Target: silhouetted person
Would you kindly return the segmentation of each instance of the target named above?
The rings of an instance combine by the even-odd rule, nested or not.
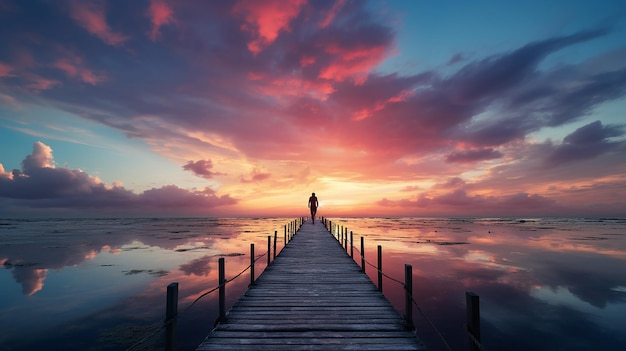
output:
[[[309,199],[308,204],[308,206],[310,209],[312,221],[313,224],[314,222],[318,205],[318,200],[314,192],[313,192]]]

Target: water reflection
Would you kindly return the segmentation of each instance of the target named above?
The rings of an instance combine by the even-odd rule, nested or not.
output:
[[[257,243],[257,251],[262,253],[267,242],[267,236],[282,228],[290,219],[273,219],[108,219],[54,220],[0,220],[0,261],[5,269],[0,272],[0,280],[2,288],[0,303],[0,325],[4,326],[0,338],[0,349],[27,350],[39,347],[47,349],[82,350],[86,349],[109,350],[124,349],[162,322],[164,311],[165,289],[170,282],[179,281],[180,309],[184,308],[205,291],[217,285],[217,258],[227,256],[227,276],[232,276],[244,269],[249,263],[249,243]],[[191,349],[201,341],[212,326],[217,314],[213,311],[214,297],[209,295],[186,314],[186,321],[181,320],[181,337],[185,336],[180,349]],[[245,291],[250,278],[244,275],[227,287],[231,304]],[[146,346],[149,350],[161,341],[157,339]],[[186,325],[190,321],[201,321],[200,325]],[[261,270],[265,261],[260,261],[256,266]],[[279,236],[279,250],[282,245],[283,236]]]
[[[217,285],[217,257],[226,256],[227,276],[232,277],[249,265],[249,244],[255,243],[257,255],[267,251],[267,236],[278,230],[279,250],[282,246],[284,225],[291,219],[154,219],[0,220],[0,261],[6,269],[0,271],[0,326],[0,349],[123,350],[159,326],[163,319],[166,286],[171,282],[179,282],[180,311],[185,311],[179,320],[179,345],[181,350],[192,350],[207,335],[217,315],[216,294],[208,295],[190,309],[185,309],[204,292]],[[455,350],[466,350],[464,292],[473,291],[481,297],[483,342],[487,350],[592,350],[626,350],[626,269],[626,221],[615,219],[595,220],[573,219],[507,219],[341,218],[336,221],[353,231],[356,244],[364,236],[366,260],[376,265],[377,244],[383,246],[383,265],[385,273],[399,280],[403,279],[405,262],[413,266],[414,295],[420,306]],[[419,311],[413,310],[418,333],[431,350],[445,350],[437,334],[420,315]],[[402,285],[385,278],[384,292],[398,310],[404,311]],[[247,273],[227,286],[228,305],[234,303],[245,290],[249,281]],[[142,345],[147,349],[156,348],[162,340],[158,337]],[[373,267],[367,266],[367,272],[374,283],[378,280]],[[257,262],[257,275],[264,267],[266,259]]]
[[[527,219],[523,220],[495,219],[395,219],[391,220],[346,218],[337,220],[354,232],[356,243],[359,236],[365,236],[367,256],[370,262],[376,263],[376,245],[383,245],[385,272],[399,279],[403,276],[403,264],[408,263],[413,266],[414,292],[423,310],[443,332],[455,349],[466,349],[465,338],[461,329],[464,322],[464,291],[472,291],[480,295],[483,324],[483,344],[489,350],[549,350],[562,349],[589,350],[593,349],[616,350],[626,349],[626,332],[623,328],[626,322],[626,271],[623,267],[626,259],[626,223],[622,220]],[[445,349],[429,326],[422,322],[418,328],[430,349]],[[384,292],[401,312],[404,308],[402,292],[388,290]],[[373,267],[368,273],[373,281],[377,280]],[[416,312],[415,320],[422,319]]]

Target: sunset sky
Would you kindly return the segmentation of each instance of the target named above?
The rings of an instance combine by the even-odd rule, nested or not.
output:
[[[565,1],[165,1],[29,1],[3,0],[0,6],[0,216],[306,216],[309,193],[318,193],[321,216],[626,216],[626,1]]]

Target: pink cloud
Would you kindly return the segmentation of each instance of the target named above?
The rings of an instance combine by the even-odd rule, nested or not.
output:
[[[257,76],[259,78],[259,82],[256,86],[264,95],[271,96],[283,100],[293,97],[310,97],[321,100],[326,100],[330,94],[334,93],[334,87],[330,82],[317,80],[313,81],[305,80],[298,77],[287,76],[283,77]]]
[[[117,46],[122,44],[130,38],[120,33],[113,31],[109,26],[106,20],[105,7],[103,3],[80,1],[72,1],[70,4],[70,15],[80,26],[84,28],[90,33],[96,36],[109,45]]]
[[[290,32],[290,22],[299,14],[302,7],[306,2],[305,0],[284,1],[278,0],[265,1],[245,0],[240,0],[233,8],[233,13],[245,15],[245,23],[241,28],[250,33],[256,38],[248,43],[248,50],[254,54],[257,54],[262,51],[264,47],[274,42],[282,30]]]
[[[52,88],[57,85],[62,84],[59,81],[52,79],[45,78],[34,74],[25,74],[25,78],[27,79],[27,84],[26,82],[25,87],[35,92],[40,92],[44,90],[48,90]]]
[[[66,60],[60,60],[53,64],[53,66],[65,72],[68,76],[73,77],[75,77],[78,73],[79,69],[74,65],[70,63]]]
[[[16,108],[14,107],[18,107],[18,104],[16,99],[12,96],[6,94],[0,93],[0,105],[6,105]]]
[[[373,115],[373,114],[386,108],[388,104],[403,102],[409,97],[413,94],[411,90],[407,90],[399,93],[398,95],[390,97],[390,98],[383,102],[378,102],[371,106],[364,107],[363,109],[356,111],[352,113],[354,120],[358,121],[369,117]]]
[[[207,188],[202,191],[190,191],[179,187],[175,185],[168,185],[160,188],[155,188],[147,190],[143,193],[138,195],[138,200],[144,208],[155,210],[161,210],[165,209],[170,210],[182,209],[192,210],[192,212],[203,212],[203,209],[211,207],[232,205],[238,202],[228,195],[222,196],[218,196],[215,191]]]
[[[315,57],[309,56],[303,56],[300,60],[300,64],[303,68],[304,67],[314,64],[316,61]]]
[[[331,9],[327,12],[325,17],[324,18],[319,24],[320,28],[325,28],[330,25],[337,15],[340,10],[342,9],[346,2],[346,0],[337,0],[333,5]]]
[[[86,69],[82,69],[80,73],[80,77],[83,82],[95,85],[105,80],[106,80],[104,76],[98,75],[97,75],[91,71]]]
[[[161,26],[166,25],[164,24],[174,23],[175,21],[172,8],[163,1],[156,0],[152,0],[149,7],[148,11],[148,15],[152,23],[152,28],[149,34],[149,36],[152,41],[156,41],[156,40],[160,34],[159,31]]]
[[[422,194],[416,198],[411,198],[396,200],[390,200],[386,198],[378,201],[378,205],[385,207],[397,207],[409,209],[414,208],[420,208],[420,211],[426,211],[429,213],[462,213],[466,215],[490,215],[506,213],[510,215],[528,215],[533,214],[552,215],[563,212],[564,206],[558,204],[553,200],[537,194],[519,193],[499,196],[469,195],[464,189],[457,189],[452,192],[436,196],[429,196],[426,194]]]
[[[347,48],[343,47],[339,44],[332,44],[324,48],[326,52],[333,55],[336,59],[320,70],[319,78],[328,79],[340,82],[351,76],[357,76],[361,83],[368,72],[381,63],[387,56],[388,50],[386,45],[357,48]]]
[[[242,183],[247,183],[260,182],[264,180],[269,178],[271,175],[270,173],[265,173],[260,171],[259,169],[255,168],[250,174],[248,178],[243,177],[242,175],[240,179]]]
[[[80,57],[74,56],[73,57],[61,59],[54,63],[52,66],[59,69],[66,73],[70,77],[77,78],[86,83],[90,84],[95,85],[105,80],[105,76],[95,74],[94,72],[84,66],[83,61]]]
[[[11,72],[15,69],[13,67],[8,64],[1,62],[0,63],[0,78],[5,77],[7,77],[11,76]]]

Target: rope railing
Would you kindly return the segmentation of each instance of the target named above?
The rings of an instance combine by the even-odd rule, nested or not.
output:
[[[443,335],[435,325],[432,321],[420,307],[417,303],[413,296],[411,295],[410,297],[413,304],[417,309],[420,313],[420,314],[427,322],[434,331],[438,336],[447,349],[448,351],[452,351],[452,349],[447,341]]]
[[[401,285],[404,287],[404,282],[401,281],[385,273],[381,270],[377,267],[379,266],[373,264],[366,259],[365,262],[368,266],[372,266],[371,267],[376,269],[377,272],[382,274],[382,275],[388,279]],[[359,249],[355,247],[354,246],[354,250],[358,252],[359,254],[361,253]],[[350,242],[351,244],[353,243],[351,242]]]
[[[349,239],[345,234],[347,234],[347,228],[344,232],[344,227],[331,222],[323,219],[327,229],[331,235],[333,235],[342,247],[346,246],[350,243],[350,250],[356,250],[364,264],[372,267],[382,276],[400,285],[405,291],[409,291],[406,283],[390,276],[382,271],[379,266],[373,264],[364,258],[364,253],[354,245],[352,231]],[[468,309],[470,305],[469,298],[475,298],[476,310],[468,314],[468,319],[471,314],[475,320],[471,322],[478,325],[473,328],[466,324],[464,325],[464,329],[469,336],[471,343],[475,346],[471,350],[482,351],[486,351],[474,334],[476,329],[479,330],[478,303],[478,296],[472,293],[468,293]],[[414,305],[421,316],[434,331],[448,351],[452,351],[452,348],[444,336],[428,316],[419,305],[411,293],[409,297],[412,305]],[[337,231],[336,236],[334,228]],[[379,248],[379,255],[381,254]],[[363,245],[363,241],[360,243]]]
[[[187,311],[193,306],[201,299],[206,296],[216,291],[220,288],[225,286],[226,284],[231,282],[235,280],[244,273],[249,270],[252,266],[253,265],[248,265],[247,267],[230,279],[226,279],[225,283],[217,285],[217,286],[204,293],[197,298],[187,307],[181,312],[176,316],[178,317],[183,314]],[[257,256],[254,261],[255,263],[260,259],[266,255],[270,254],[267,250],[266,252],[262,254]]]
[[[261,254],[256,256],[252,262],[241,271],[231,278],[230,279],[226,279],[221,283],[200,295],[188,306],[182,312],[177,312],[170,318],[168,318],[163,322],[154,330],[126,349],[126,351],[131,351],[157,335],[163,330],[174,323],[198,302],[206,296],[225,287],[229,283],[237,279],[247,271],[254,267],[257,261],[258,261],[266,255],[271,256],[271,246],[269,243],[269,236],[268,239],[268,250]],[[291,231],[295,234],[302,224],[304,219],[302,218],[290,222],[289,229]],[[274,252],[276,254],[276,235],[275,233]],[[287,226],[285,226],[285,238],[287,238]],[[289,241],[285,240],[283,248],[285,247],[288,242]],[[252,251],[255,244],[251,244]],[[219,301],[221,305],[224,301]],[[221,319],[217,319],[216,324]],[[176,285],[177,290],[177,283],[172,283]],[[167,344],[165,349],[168,349]],[[168,288],[168,295],[169,293],[169,286]],[[269,257],[268,259],[268,265],[269,263]]]
[[[170,324],[177,320],[203,298],[208,295],[218,290],[222,287],[231,282],[235,280],[244,273],[250,269],[252,265],[249,265],[240,272],[233,277],[234,278],[227,279],[225,283],[217,285],[217,286],[203,293],[198,297],[188,306],[182,311],[178,313],[173,317],[165,321],[152,332],[138,341],[130,347],[125,350],[130,351],[137,347],[156,335],[169,324]],[[262,254],[257,256],[254,261],[255,263],[264,256],[268,254],[267,250],[266,252]]]
[[[471,332],[469,329],[469,328],[468,324],[464,324],[464,329],[469,337],[474,346],[477,348],[481,351],[487,351]]]

